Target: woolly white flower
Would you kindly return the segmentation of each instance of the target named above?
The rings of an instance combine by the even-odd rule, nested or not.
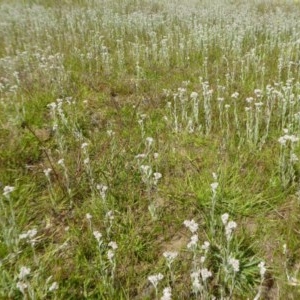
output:
[[[97,184],[97,186],[96,187],[99,192],[102,199],[104,200],[106,199],[106,195],[108,188],[109,187],[103,184]]]
[[[6,197],[8,197],[9,194],[15,190],[15,187],[11,186],[5,186],[3,190],[3,195]]]
[[[291,135],[285,134],[285,135],[279,138],[278,141],[281,145],[285,145],[287,141],[290,141],[291,143],[295,143],[299,141],[299,138],[297,136],[293,135]]]
[[[43,171],[46,177],[50,177],[49,176],[52,171],[52,169],[50,168],[46,168],[48,169],[44,169]]]
[[[237,99],[239,95],[239,94],[240,93],[236,92],[232,94],[231,97]]]
[[[229,214],[228,213],[224,213],[221,217],[222,222],[225,226],[227,223],[229,218]]]
[[[260,272],[261,278],[263,278],[266,272],[265,261],[264,263],[263,261],[258,264],[258,265]]]
[[[190,249],[195,249],[197,245],[198,241],[198,235],[196,234],[192,236],[190,242],[187,244],[187,248]]]
[[[105,216],[105,217],[111,221],[114,220],[114,212],[111,210],[107,212]]]
[[[56,110],[55,109],[57,106],[58,105],[54,102],[51,103],[46,106],[52,110]]]
[[[154,141],[155,140],[151,137],[147,137],[146,140],[147,143],[150,147]]]
[[[210,185],[213,192],[214,193],[215,193],[219,184],[218,182],[215,182]]]
[[[169,287],[167,287],[163,289],[163,297],[162,295],[161,300],[171,300],[172,298],[171,288]]]
[[[64,166],[64,159],[62,158],[63,159],[59,159],[57,163],[62,166]]]
[[[204,268],[200,270],[200,273],[203,281],[205,281],[210,277],[212,276],[212,273],[206,268]]]
[[[48,291],[51,292],[57,290],[59,286],[57,282],[53,282],[49,288]]]
[[[257,97],[261,97],[262,93],[263,92],[259,89],[255,89],[254,92],[256,96]]]
[[[157,184],[159,179],[162,178],[162,174],[157,172],[155,172],[154,174],[153,172],[154,182],[155,186]]]
[[[150,166],[148,165],[141,165],[140,168],[143,174],[147,176],[148,177],[150,177],[152,173],[152,170]]]
[[[92,220],[92,215],[89,213],[86,214],[86,219],[90,220],[91,218]]]
[[[84,142],[86,143],[84,143],[81,145],[81,149],[86,149],[84,148],[88,147],[88,143]]]
[[[32,239],[37,233],[37,229],[33,228],[35,229],[28,230],[27,234],[30,239]]]
[[[193,233],[195,233],[198,229],[199,226],[198,223],[196,223],[193,219],[191,220],[186,220],[182,223]]]
[[[153,175],[156,181],[157,180],[159,179],[162,178],[162,174],[158,172],[155,172]]]
[[[192,92],[190,96],[191,98],[195,100],[196,98],[197,100],[198,94],[197,92],[196,92]]]
[[[202,246],[201,248],[206,251],[209,249],[210,245],[211,244],[207,241],[205,241]]]
[[[191,273],[192,286],[194,293],[198,293],[202,288],[202,286],[199,279],[200,273],[200,271],[196,271]]]
[[[228,265],[231,265],[234,271],[234,272],[238,272],[239,270],[239,260],[236,259],[232,257],[229,257],[228,263],[230,264]]]
[[[114,250],[116,250],[118,247],[117,243],[113,241],[112,241],[108,243],[108,247],[109,246]]]
[[[148,276],[148,280],[151,282],[155,289],[156,289],[157,286],[159,282],[160,281],[165,277],[160,273],[154,275]]]
[[[263,104],[262,102],[261,102],[258,102],[254,103],[255,107],[259,108],[264,105]]]
[[[175,252],[167,251],[163,253],[163,255],[166,259],[168,264],[171,265],[177,256],[178,256],[178,252]]]
[[[98,242],[99,243],[100,243],[102,236],[102,234],[98,231],[93,231],[93,234],[96,239]]]
[[[25,283],[21,281],[17,282],[17,285],[16,285],[19,291],[23,294],[25,294],[25,289],[29,288],[27,287],[29,286]]]
[[[31,269],[25,266],[22,266],[20,269],[20,271],[18,277],[21,281],[22,280],[26,278],[30,273],[31,271]]]
[[[110,138],[111,137],[115,134],[115,132],[111,130],[107,130],[107,134]]]
[[[299,159],[296,154],[292,153],[290,158],[291,162],[295,162],[300,160]]]
[[[113,250],[108,250],[107,253],[107,258],[108,258],[111,263],[113,259],[115,254]]]
[[[229,221],[226,226],[225,228],[225,232],[227,240],[230,240],[233,230],[237,227],[237,223],[233,221]]]

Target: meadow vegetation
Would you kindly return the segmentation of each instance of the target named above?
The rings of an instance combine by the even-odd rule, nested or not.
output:
[[[137,0],[59,0],[0,0],[0,299],[9,299],[300,299],[300,168],[299,164],[300,106],[300,4],[291,0],[200,0],[167,1]]]

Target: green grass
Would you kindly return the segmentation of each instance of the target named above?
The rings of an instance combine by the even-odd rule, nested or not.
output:
[[[0,194],[0,299],[161,299],[164,288],[170,286],[174,299],[253,299],[260,289],[260,299],[299,299],[299,187],[299,143],[287,141],[282,147],[277,139],[285,135],[299,137],[300,88],[299,75],[299,5],[294,1],[173,1],[60,1],[14,1],[0,0],[0,167],[0,189],[10,186],[16,187],[8,196]],[[193,293],[191,273],[205,268],[213,273],[204,284],[202,292]],[[192,218],[199,224],[197,248],[187,248],[191,235],[182,223]],[[228,241],[220,216],[229,212],[229,218],[238,225]],[[163,256],[164,251],[175,251],[179,253],[172,265],[172,276]],[[147,276],[160,273],[165,277],[158,283],[158,297]],[[229,262],[230,257],[239,260],[239,270],[234,272]],[[37,230],[36,236],[23,239],[19,236],[33,229]],[[258,263],[265,261],[267,270],[261,279]],[[25,266],[30,268],[30,274],[22,277],[19,270]],[[147,177],[141,166],[150,166],[152,174]],[[101,246],[95,239],[95,230],[102,234]],[[207,253],[200,247],[208,240],[211,246]],[[154,171],[163,174],[156,184],[153,178]],[[211,186],[212,182],[219,182],[215,197]],[[55,281],[59,285],[57,290],[48,290]],[[111,241],[117,242],[118,249],[112,250]],[[107,213],[111,211],[115,217],[110,222]],[[262,96],[257,96],[255,90],[260,88]],[[147,141],[148,136],[154,139],[151,145]],[[52,168],[48,178],[44,171]],[[193,101],[192,92],[199,95]],[[245,100],[253,96],[252,104]],[[231,96],[238,91],[237,100]],[[201,255],[206,261],[200,264]]]

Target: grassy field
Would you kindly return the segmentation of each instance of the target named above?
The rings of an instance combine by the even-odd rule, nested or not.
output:
[[[292,0],[197,0],[170,1],[164,0],[76,0],[0,0],[0,299],[231,299],[300,299],[300,167],[299,163],[300,109],[300,3]]]

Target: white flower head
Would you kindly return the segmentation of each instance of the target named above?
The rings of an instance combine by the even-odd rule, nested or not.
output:
[[[99,192],[102,199],[104,200],[106,199],[107,189],[108,191],[108,186],[107,186],[103,184],[97,184],[97,186],[96,187]]]
[[[111,137],[115,135],[115,132],[112,130],[107,130],[107,134],[110,138]]]
[[[216,191],[218,187],[219,183],[218,182],[214,182],[210,185],[213,193],[216,193]]]
[[[196,92],[192,92],[190,96],[193,100],[196,100],[198,97],[198,93]]]
[[[207,241],[205,241],[202,246],[201,248],[206,251],[208,251],[209,247],[210,247],[210,243]]]
[[[37,233],[37,229],[33,228],[35,229],[28,230],[27,234],[30,239],[34,238],[35,237]]]
[[[261,278],[263,278],[266,272],[265,261],[264,263],[263,261],[258,264],[258,265],[260,272]]]
[[[99,244],[101,242],[102,234],[98,231],[93,231],[93,234],[96,239],[98,242]]]
[[[20,269],[20,271],[18,277],[21,281],[22,280],[26,278],[30,273],[31,271],[31,269],[25,266],[22,266]]]
[[[88,147],[88,143],[87,142],[84,142],[83,144],[82,142],[81,149],[84,149]]]
[[[149,147],[153,144],[154,140],[152,137],[147,137],[146,139],[146,143],[147,143]]]
[[[167,287],[163,289],[163,297],[162,295],[161,300],[171,300],[172,298],[171,288],[169,287]]]
[[[239,93],[238,92],[234,92],[231,96],[232,98],[237,99],[239,95]]]
[[[25,282],[19,281],[18,280],[16,287],[17,285],[18,290],[25,296],[25,291],[28,287],[28,286]]]
[[[229,257],[228,264],[231,265],[235,273],[239,271],[239,260],[236,259],[232,257]]]
[[[108,243],[108,246],[112,248],[114,250],[116,250],[118,247],[117,243],[114,241],[112,241]]]
[[[57,163],[62,166],[64,166],[64,159],[62,158],[60,159],[59,159]]]
[[[111,210],[107,212],[105,216],[107,220],[108,219],[109,221],[113,221],[114,219],[114,212]]]
[[[194,234],[191,238],[190,242],[187,244],[187,248],[190,249],[194,250],[197,246],[198,240],[198,235],[196,234]]]
[[[161,273],[159,273],[157,274],[148,276],[148,280],[151,282],[155,289],[156,289],[156,288],[158,284],[164,277]]]
[[[59,286],[57,282],[53,282],[49,288],[48,291],[51,292],[56,290],[60,287]]]
[[[224,213],[221,217],[222,222],[225,226],[227,223],[229,218],[229,214],[228,213]]]
[[[284,244],[283,245],[283,254],[286,255],[287,253],[287,247],[286,243]]]
[[[191,220],[186,220],[182,223],[193,233],[195,233],[198,229],[199,226],[198,223],[196,223],[193,219]]]
[[[46,168],[48,169],[44,169],[43,171],[46,177],[49,177],[51,172],[52,172],[52,169],[50,168]]]
[[[154,180],[153,181],[154,185],[158,185],[157,184],[160,178],[161,179],[162,178],[162,174],[158,172],[154,172],[153,174]]]
[[[113,250],[109,249],[107,252],[107,257],[110,262],[112,262],[115,255],[115,252]]]
[[[211,271],[210,271],[206,268],[204,268],[200,270],[200,273],[203,281],[205,281],[209,278],[213,276],[212,275]]]
[[[168,264],[171,265],[177,256],[178,256],[178,252],[175,252],[167,251],[163,253],[163,255],[166,259]]]
[[[15,189],[15,187],[11,186],[5,186],[3,190],[3,194],[5,197],[9,197],[9,194],[13,192]]]
[[[196,271],[191,273],[192,286],[194,293],[197,293],[203,288],[200,282],[200,271]]]
[[[228,241],[231,239],[232,233],[237,226],[237,223],[233,221],[229,221],[225,227],[225,231],[226,237]]]
[[[292,153],[290,158],[291,162],[295,162],[299,161],[299,159],[296,154]]]
[[[93,219],[92,218],[92,215],[89,213],[86,214],[86,219],[89,220]]]
[[[148,165],[141,165],[140,168],[142,172],[142,175],[146,177],[147,178],[149,178],[151,176],[152,172],[152,168]]]

